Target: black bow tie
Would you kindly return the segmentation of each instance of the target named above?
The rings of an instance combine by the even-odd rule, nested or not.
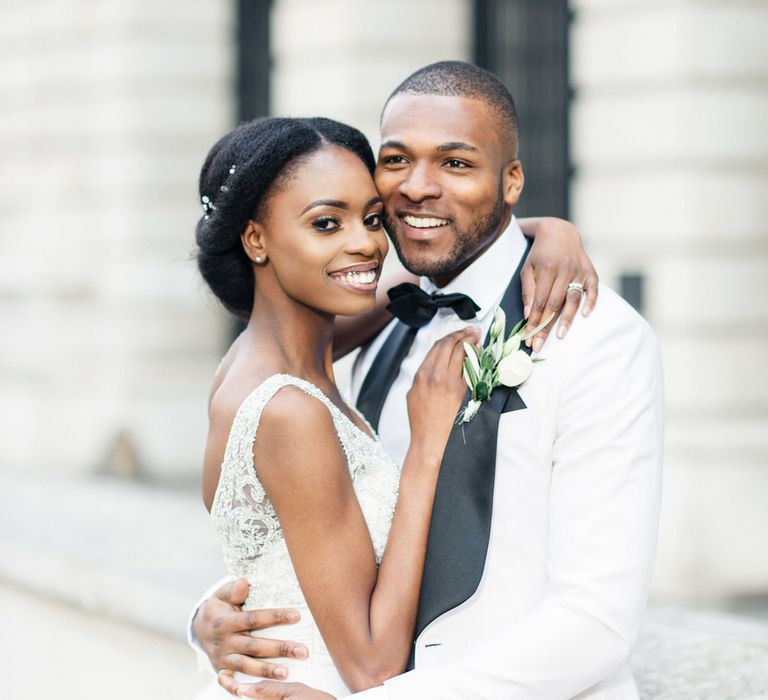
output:
[[[409,283],[403,283],[389,289],[390,304],[386,307],[393,315],[408,326],[418,329],[430,322],[440,308],[451,308],[463,320],[473,319],[480,308],[469,296],[459,293],[444,294],[437,292],[429,294],[416,285]]]

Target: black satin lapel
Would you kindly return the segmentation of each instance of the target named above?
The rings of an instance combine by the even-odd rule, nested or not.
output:
[[[375,431],[378,431],[379,422],[384,403],[390,389],[399,372],[401,363],[407,355],[413,343],[417,330],[398,322],[389,335],[373,362],[364,380],[356,402],[357,407],[364,415]]]
[[[504,296],[500,304],[506,315],[508,328],[511,329],[517,322],[523,318],[523,307],[521,289],[519,277],[516,275],[517,280],[513,279]],[[527,408],[516,389],[506,390],[506,400],[501,411],[503,413]],[[533,350],[524,344],[520,347],[523,351],[530,355]],[[524,260],[530,248],[530,242],[524,258]]]
[[[506,399],[501,412],[502,414],[518,410],[526,409],[527,407],[523,400],[516,389],[506,391]]]
[[[463,426],[455,425],[449,438],[438,481],[430,528],[415,638],[433,620],[468,599],[476,590],[483,573],[490,532],[499,416],[507,397],[507,391],[496,389],[489,400],[483,403],[471,422]]]
[[[527,247],[522,259],[514,275],[501,300],[500,305],[506,314],[507,326],[507,334],[523,317],[524,308],[523,310],[521,279],[520,273],[531,246],[531,241],[527,239]],[[530,354],[531,349],[523,345],[523,349]]]
[[[516,390],[501,386],[494,389],[490,399],[482,404],[474,418],[463,426],[454,426],[445,450],[437,486],[429,534],[415,639],[431,621],[467,600],[476,591],[484,570],[491,525],[499,417],[503,411],[526,407]],[[520,272],[530,247],[530,243],[500,303],[507,316],[509,329],[523,317]]]

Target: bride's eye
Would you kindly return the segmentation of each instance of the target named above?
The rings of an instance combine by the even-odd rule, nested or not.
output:
[[[369,228],[374,229],[379,229],[382,225],[382,216],[380,212],[373,212],[367,216],[364,220],[364,225]]]
[[[334,232],[341,226],[340,221],[334,217],[330,216],[322,216],[312,221],[312,226],[321,231],[326,232]]]

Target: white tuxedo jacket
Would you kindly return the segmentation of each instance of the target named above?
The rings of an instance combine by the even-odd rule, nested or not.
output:
[[[601,286],[599,302],[589,318],[578,317],[563,341],[552,332],[538,356],[545,359],[518,392],[527,407],[500,415],[491,530],[483,577],[474,595],[427,626],[415,642],[415,669],[354,697],[369,700],[465,699],[564,700],[571,698],[627,700],[638,696],[627,662],[635,641],[650,582],[658,522],[662,450],[662,372],[657,342],[648,324],[613,291]],[[474,323],[486,329],[526,245],[514,219],[506,232],[475,262],[441,292],[466,292],[482,307]],[[405,397],[416,370],[434,341],[465,324],[449,310],[441,310],[430,324],[419,331],[384,404],[378,433],[388,452],[402,462],[409,440]],[[387,330],[359,357],[354,371],[352,391],[358,391],[371,363],[387,337]],[[432,292],[427,279],[421,285]]]

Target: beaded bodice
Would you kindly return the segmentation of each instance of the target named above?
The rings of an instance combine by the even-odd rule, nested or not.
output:
[[[253,458],[253,445],[261,414],[268,401],[284,386],[295,386],[323,403],[329,410],[341,446],[346,456],[353,486],[370,533],[377,561],[381,559],[389,532],[399,481],[399,468],[387,456],[378,440],[370,437],[356,425],[316,386],[302,379],[284,374],[277,374],[268,378],[245,399],[236,414],[229,435],[219,481],[211,512],[214,525],[222,543],[225,562],[232,576],[247,578],[251,584],[250,593],[243,607],[247,609],[306,605],[294,572],[278,517],[258,477]]]

